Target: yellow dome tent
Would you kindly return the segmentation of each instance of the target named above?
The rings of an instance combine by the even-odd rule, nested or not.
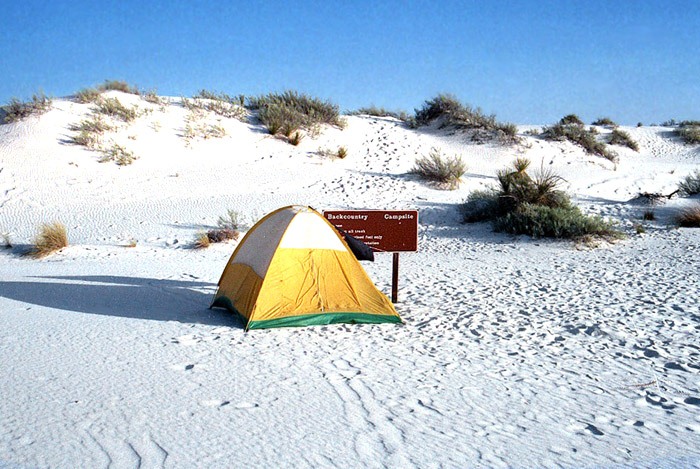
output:
[[[337,323],[402,323],[401,319],[388,299],[377,289],[335,228],[315,210],[301,206],[288,206],[270,213],[253,226],[239,244],[224,269],[211,307],[223,307],[242,316],[246,329],[318,325]]]

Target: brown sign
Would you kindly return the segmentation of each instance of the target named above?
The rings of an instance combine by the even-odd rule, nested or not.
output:
[[[391,211],[379,210],[353,210],[349,211],[324,211],[325,218],[337,228],[370,246],[375,252],[396,252],[417,251],[418,241],[418,210],[395,210]]]

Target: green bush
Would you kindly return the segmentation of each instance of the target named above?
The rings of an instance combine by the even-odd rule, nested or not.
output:
[[[517,158],[511,167],[497,172],[498,186],[470,194],[462,207],[464,222],[492,221],[495,231],[529,235],[533,237],[576,238],[587,236],[618,237],[619,233],[608,223],[597,217],[589,217],[581,213],[577,207],[573,206],[567,194],[557,188],[564,180],[552,171],[542,169],[532,177],[526,171],[530,163],[527,159]]]
[[[605,126],[616,127],[619,125],[611,119],[607,117],[602,117],[600,118],[599,118],[593,122],[592,121],[592,125],[601,126]]]
[[[22,101],[16,98],[12,98],[2,109],[5,123],[10,123],[22,120],[33,115],[39,115],[44,113],[51,109],[52,104],[52,100],[46,96],[42,91],[37,94],[33,94],[31,101]]]
[[[453,189],[459,185],[461,178],[466,171],[466,166],[459,155],[448,158],[444,157],[439,149],[433,148],[428,156],[421,157],[416,160],[415,165],[411,172],[418,175],[424,179],[448,186],[448,188]]]
[[[558,207],[551,207],[526,203],[502,217],[498,218],[494,221],[494,227],[496,231],[514,234],[523,234],[538,238],[544,237],[574,239],[586,236],[617,237],[618,233],[613,228],[611,224],[598,217],[585,216],[576,206],[562,208]]]
[[[586,152],[600,156],[613,162],[617,162],[617,155],[607,149],[605,143],[601,142],[597,140],[597,132],[592,129],[586,129],[584,125],[575,123],[571,124],[563,124],[560,120],[560,123],[554,125],[543,129],[542,137],[548,140],[559,141],[569,141],[582,147]]]
[[[678,185],[678,189],[679,195],[686,197],[698,194],[700,194],[700,170],[696,170],[694,174],[691,174],[685,177]]]
[[[491,138],[495,138],[504,142],[516,142],[517,127],[513,124],[497,122],[494,115],[486,115],[478,108],[474,108],[463,104],[453,96],[448,94],[441,94],[432,99],[425,101],[422,108],[415,110],[415,122],[416,126],[428,125],[439,119],[441,128],[450,126],[461,129],[480,130],[486,132],[487,136],[478,138],[484,140]]]
[[[75,102],[86,104],[95,102],[100,96],[101,92],[94,88],[84,88],[77,92],[75,96]]]
[[[559,124],[564,125],[584,125],[584,122],[575,114],[569,114],[560,119]]]
[[[684,143],[693,145],[696,144],[700,144],[700,124],[696,124],[694,121],[689,123],[684,123],[676,130],[676,134],[682,139]]]
[[[614,145],[624,146],[638,152],[639,150],[639,146],[637,142],[626,132],[622,130],[617,129],[613,129],[610,137],[609,144]]]

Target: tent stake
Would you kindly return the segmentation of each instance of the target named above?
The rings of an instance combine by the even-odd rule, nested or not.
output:
[[[392,274],[392,298],[391,296],[392,303],[398,303],[398,287],[399,265],[399,255],[398,251],[393,253]]]

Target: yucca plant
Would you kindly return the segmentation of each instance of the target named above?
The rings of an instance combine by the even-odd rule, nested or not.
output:
[[[40,228],[38,235],[34,238],[34,246],[30,253],[34,258],[41,258],[53,253],[63,248],[68,246],[68,241],[66,229],[64,225],[57,222],[49,224],[43,224]]]

